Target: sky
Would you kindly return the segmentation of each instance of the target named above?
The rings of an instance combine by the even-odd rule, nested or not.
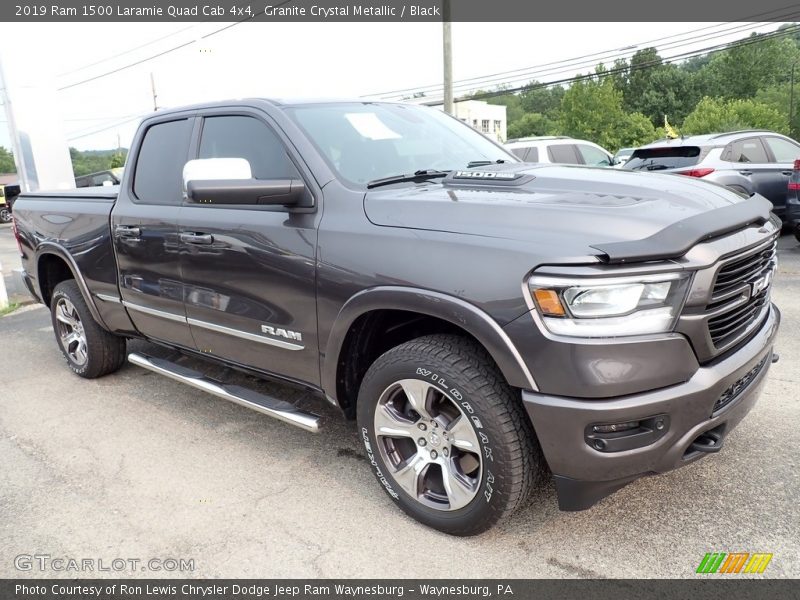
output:
[[[284,98],[301,97],[355,97],[408,88],[440,84],[442,77],[442,25],[437,23],[242,23],[206,38],[226,23],[164,23],[24,23],[4,26],[0,41],[0,55],[11,92],[22,90],[12,100],[19,112],[49,106],[52,113],[54,138],[82,150],[128,147],[140,117],[153,110],[152,76],[160,108],[213,100],[256,96]],[[540,67],[538,75],[526,74],[517,84],[533,78],[550,81],[593,70],[593,64],[604,57],[609,65],[617,55],[630,56],[636,49],[655,45],[665,57],[739,39],[755,31],[772,31],[780,24],[716,23],[456,23],[452,24],[454,81],[543,65],[587,55],[605,53],[580,61]],[[0,112],[0,146],[11,147],[4,113]],[[181,49],[148,59],[185,43]]]

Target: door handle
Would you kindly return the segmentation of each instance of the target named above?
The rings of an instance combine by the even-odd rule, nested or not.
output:
[[[787,176],[791,176],[793,173],[793,171],[782,171],[782,175]]]
[[[117,225],[114,230],[115,237],[120,238],[136,238],[140,237],[141,233],[141,229],[137,226]]]
[[[752,171],[744,170],[740,170],[739,172],[741,175],[748,176],[752,175]]]
[[[213,244],[214,240],[213,236],[210,234],[206,234],[191,232],[185,232],[180,234],[180,240],[185,243],[193,244],[198,245],[209,245]]]

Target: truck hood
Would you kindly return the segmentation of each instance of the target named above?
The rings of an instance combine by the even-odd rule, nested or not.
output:
[[[608,263],[679,257],[699,241],[755,223],[769,221],[771,203],[759,196],[746,198],[721,186],[684,176],[629,172],[612,169],[565,166],[512,164],[488,167],[480,171],[457,171],[442,179],[411,186],[378,188],[367,192],[363,203],[367,217],[375,225],[514,239],[596,256]]]

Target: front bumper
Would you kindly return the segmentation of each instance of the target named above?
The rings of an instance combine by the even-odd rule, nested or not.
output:
[[[591,400],[545,395],[528,391],[522,393],[524,405],[532,421],[546,459],[554,475],[561,510],[583,510],[632,481],[644,475],[664,472],[690,463],[704,456],[706,452],[692,450],[692,445],[701,435],[712,430],[724,438],[750,410],[758,399],[773,357],[773,345],[780,321],[780,312],[773,304],[764,324],[749,341],[723,358],[699,368],[691,378],[684,383],[649,392],[602,400]],[[657,416],[665,416],[666,430],[653,442],[645,446],[616,452],[600,451],[589,445],[586,434],[593,424],[642,421]],[[715,411],[714,405],[727,390],[744,379],[746,383],[731,402]],[[763,361],[763,366],[753,375],[751,374]]]

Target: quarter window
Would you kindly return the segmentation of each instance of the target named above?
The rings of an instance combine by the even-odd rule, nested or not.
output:
[[[282,143],[275,133],[264,123],[256,118],[244,116],[205,117],[200,145],[199,158],[245,158],[250,164],[252,174],[255,179],[285,179],[300,178],[299,173],[289,157]]]
[[[580,144],[577,146],[583,158],[584,164],[592,166],[606,166],[610,165],[609,156],[601,150],[592,146]]]
[[[179,205],[182,198],[182,171],[187,159],[188,150],[192,127],[192,123],[189,118],[154,124],[147,129],[140,147],[133,182],[133,193],[140,202],[152,204]]]
[[[759,138],[749,138],[733,142],[730,146],[730,161],[740,163],[768,163],[769,161],[765,150]]]
[[[764,139],[766,142],[775,158],[775,162],[780,163],[793,163],[796,159],[800,159],[800,146],[782,138],[772,137],[765,137]]]

